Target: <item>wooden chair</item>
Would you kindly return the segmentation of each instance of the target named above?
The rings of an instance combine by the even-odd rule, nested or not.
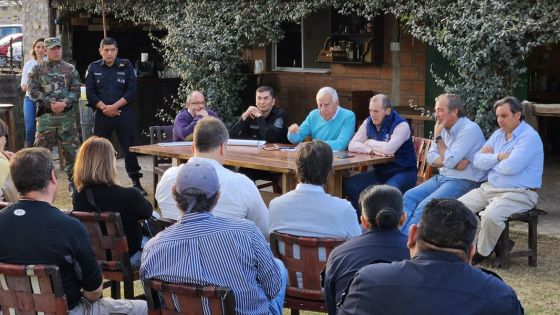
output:
[[[538,216],[547,214],[547,211],[536,208],[529,210],[529,211],[512,215],[506,222],[506,226],[497,243],[495,248],[496,258],[493,264],[494,267],[499,268],[508,268],[509,264],[510,258],[521,257],[528,257],[528,266],[537,267],[537,253],[538,235],[537,230],[538,220]],[[513,250],[510,248],[509,233],[509,223],[516,221],[527,223],[528,229],[528,235],[527,248]]]
[[[150,144],[154,144],[168,142],[172,142],[173,138],[173,125],[166,126],[149,126]],[[158,156],[153,156],[153,185],[154,203],[154,207],[157,208],[157,202],[155,199],[155,193],[158,181],[159,176],[162,176],[165,171],[172,166],[172,161],[170,158],[166,158]]]
[[[299,310],[305,310],[319,312],[327,312],[325,302],[325,295],[324,290],[321,285],[321,278],[320,273],[324,269],[328,257],[334,248],[347,240],[347,239],[302,237],[274,232],[270,234],[270,244],[273,254],[283,262],[288,271],[288,278],[289,278],[284,307],[290,308],[292,314],[299,314]]]
[[[143,281],[145,293],[148,305],[149,315],[195,315],[212,314],[235,315],[235,300],[233,292],[230,288],[210,285],[205,286],[189,284],[177,284],[169,283],[154,279],[148,279]]]
[[[102,270],[103,278],[110,281],[104,282],[104,287],[111,286],[111,297],[115,299],[120,299],[120,282],[123,282],[124,292],[124,298],[129,299],[135,298],[133,284],[135,280],[139,280],[139,274],[138,270],[133,270],[131,267],[127,241],[124,231],[119,213],[111,212],[83,212],[73,211],[68,213],[79,220],[85,226],[89,233],[91,244]]]
[[[431,178],[434,169],[427,161],[427,154],[430,147],[432,143],[431,139],[422,138],[418,137],[413,137],[413,141],[415,153],[416,153],[417,161],[418,174],[417,185],[418,185]]]
[[[0,263],[0,305],[3,310],[3,314],[33,314],[62,315],[68,313],[67,301],[64,293],[58,265],[20,265]]]
[[[164,230],[168,227],[176,223],[178,221],[166,218],[160,218],[155,221],[156,233],[158,233]]]

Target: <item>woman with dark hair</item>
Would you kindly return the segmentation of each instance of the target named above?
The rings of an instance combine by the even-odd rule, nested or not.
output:
[[[374,262],[386,262],[399,261],[411,258],[407,245],[407,237],[399,231],[398,227],[405,221],[402,196],[398,188],[386,185],[374,185],[363,190],[359,198],[362,209],[361,221],[363,227],[368,231],[360,236],[349,240],[332,251],[327,262],[325,274],[325,290],[326,302],[329,314],[336,314],[336,305],[349,281],[360,268]]]
[[[43,60],[46,54],[46,49],[44,43],[44,38],[39,38],[33,42],[31,53],[32,59],[26,62],[23,67],[20,86],[21,86],[22,91],[26,93],[23,104],[23,108],[25,131],[25,137],[24,146],[29,147],[33,145],[35,136],[35,131],[36,107],[35,103],[29,98],[28,85],[29,76],[30,72],[38,62]]]
[[[139,221],[150,218],[152,214],[152,205],[137,189],[122,187],[116,184],[116,163],[115,150],[109,141],[101,137],[94,136],[87,139],[80,148],[75,161],[73,175],[74,184],[77,190],[73,197],[73,209],[77,211],[99,212],[103,211],[116,212],[120,213],[121,218],[128,245],[131,264],[134,269],[139,267],[142,250],[143,234]]]

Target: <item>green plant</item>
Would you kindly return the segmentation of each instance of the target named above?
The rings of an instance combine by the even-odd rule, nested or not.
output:
[[[187,92],[194,89],[204,90],[209,106],[216,108],[227,121],[232,121],[233,114],[240,105],[239,92],[244,88],[245,74],[239,71],[240,52],[244,47],[266,45],[282,37],[280,25],[282,21],[291,20],[295,21],[321,7],[332,6],[343,13],[355,13],[368,17],[381,13],[391,13],[401,21],[404,29],[414,37],[435,47],[449,62],[452,68],[450,72],[440,75],[433,73],[438,85],[447,91],[460,94],[466,101],[468,114],[478,122],[487,134],[495,128],[495,119],[491,109],[494,101],[512,93],[514,88],[523,84],[526,71],[524,63],[533,48],[546,44],[560,42],[560,7],[556,0],[523,1],[505,0],[467,0],[463,1],[441,0],[408,1],[390,0],[312,0],[299,2],[279,0],[214,1],[168,0],[156,2],[147,0],[106,0],[104,4],[107,10],[116,16],[166,29],[169,34],[159,42],[163,49],[167,64],[177,70],[182,79],[180,94],[183,98]],[[83,8],[97,13],[101,13],[101,2],[97,0],[52,0],[61,9]]]

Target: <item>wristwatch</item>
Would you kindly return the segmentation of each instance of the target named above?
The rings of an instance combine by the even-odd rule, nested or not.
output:
[[[436,144],[440,139],[441,141],[442,137],[441,136],[437,136],[435,139]]]

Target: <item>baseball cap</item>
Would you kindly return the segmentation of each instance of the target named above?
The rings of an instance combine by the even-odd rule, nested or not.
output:
[[[203,161],[193,161],[182,166],[177,176],[175,186],[175,190],[180,193],[182,191],[188,188],[195,188],[200,190],[205,194],[207,198],[210,198],[216,194],[219,190],[219,180],[216,172],[214,168],[210,163]]]
[[[50,38],[46,38],[44,42],[46,48],[49,49],[53,48],[57,46],[62,46],[61,43],[60,39],[56,37],[48,37]]]

